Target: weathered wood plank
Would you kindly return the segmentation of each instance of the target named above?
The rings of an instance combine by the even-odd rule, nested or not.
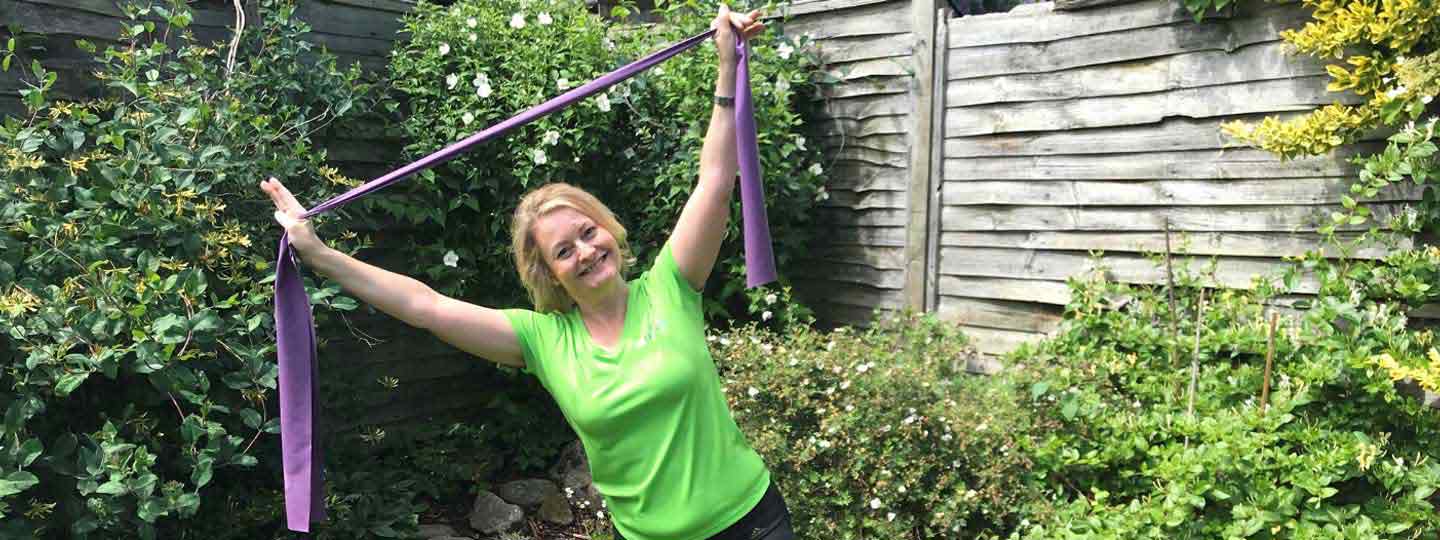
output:
[[[937,313],[943,319],[967,325],[1039,333],[1049,333],[1059,326],[1062,316],[1062,309],[1058,306],[1047,304],[950,296],[943,293],[939,298]]]
[[[829,149],[834,149],[853,146],[866,148],[879,151],[895,153],[909,153],[911,148],[911,142],[905,134],[877,134],[864,137],[846,137],[835,134],[824,134],[819,140],[822,148]]]
[[[932,129],[938,129],[933,113],[937,100],[936,83],[940,76],[935,69],[935,59],[944,49],[936,43],[936,12],[934,1],[912,0],[912,18],[913,54],[909,57],[916,81],[915,90],[912,94],[912,108],[915,128],[910,134],[911,151],[907,153],[910,178],[907,189],[908,195],[901,208],[908,209],[907,244],[904,253],[905,280],[904,293],[905,306],[921,312],[925,309],[927,236],[931,209],[929,203],[933,180],[935,186],[941,183],[939,169],[932,171],[932,151],[940,150],[932,136]]]
[[[832,38],[905,33],[910,31],[909,2],[888,2],[862,6],[835,13],[824,12],[794,17],[785,24],[785,33],[791,35],[804,34],[815,40],[823,40]]]
[[[939,280],[939,287],[952,297],[981,298],[1042,303],[1062,306],[1068,304],[1070,297],[1070,290],[1067,282],[1054,280],[1034,280],[988,277],[940,275]]]
[[[998,329],[969,325],[959,325],[963,333],[971,338],[976,350],[983,355],[996,356],[1007,354],[1024,344],[1038,342],[1049,336],[1044,334]],[[999,370],[1001,365],[997,362],[991,361],[986,369]]]
[[[783,17],[789,17],[812,14],[827,14],[846,9],[860,7],[875,4],[892,3],[892,0],[803,0],[782,5],[777,15]]]
[[[905,232],[903,228],[895,227],[860,227],[842,226],[824,227],[815,240],[818,245],[854,245],[900,247],[905,247]]]
[[[991,205],[995,204],[1041,206],[1112,206],[1127,205],[1221,206],[1294,205],[1338,203],[1343,195],[1349,194],[1349,187],[1354,180],[1349,177],[1313,177],[1227,180],[1219,181],[1190,180],[1132,181],[988,181],[948,182],[943,186],[945,205]],[[1420,199],[1424,187],[1398,183],[1383,190],[1368,202],[1415,201]]]
[[[827,65],[826,69],[833,76],[846,82],[864,80],[882,77],[907,77],[913,75],[913,70],[910,57],[906,56],[897,57],[881,58],[831,64]]]
[[[834,189],[836,190],[827,190],[829,198],[818,206],[825,207],[848,208],[858,210],[877,208],[899,209],[903,211],[907,206],[907,191],[855,191]]]
[[[1374,152],[1383,147],[1367,144],[1343,147],[1323,156],[1306,157],[1283,161],[1273,154],[1253,148],[1165,152],[1125,155],[1072,155],[946,159],[943,176],[947,181],[990,180],[1043,180],[1047,179],[1096,180],[1226,179],[1280,177],[1298,178],[1347,176],[1355,173],[1355,167],[1347,161],[1352,157]]]
[[[903,228],[908,224],[905,210],[889,209],[876,209],[854,210],[849,209],[820,207],[815,210],[815,214],[819,223],[831,226],[891,227]],[[942,215],[942,221],[948,218]]]
[[[941,232],[941,210],[943,202],[942,192],[939,188],[944,182],[943,178],[945,137],[943,128],[946,105],[946,82],[940,74],[945,73],[948,57],[944,44],[948,42],[950,11],[947,7],[936,10],[933,60],[934,64],[931,91],[934,96],[934,102],[930,107],[931,124],[928,163],[929,180],[923,202],[926,206],[927,218],[925,225],[925,273],[923,311],[934,312],[938,303],[939,251],[939,239]]]
[[[897,290],[880,289],[861,284],[823,279],[810,279],[811,285],[824,289],[828,302],[870,309],[875,308],[882,308],[888,310],[898,310],[904,307],[901,291]]]
[[[944,207],[941,226],[947,231],[1046,231],[1069,230],[1108,231],[1150,231],[1163,230],[1167,218],[1175,231],[1238,232],[1283,232],[1316,231],[1330,220],[1331,214],[1342,210],[1339,205],[1297,205],[1293,206],[1215,207],[1192,206],[1172,207],[1024,207],[1004,206]],[[851,223],[868,226],[895,225],[895,210],[876,210],[854,211],[825,208],[823,215],[834,223]],[[1379,224],[1386,224],[1402,205],[1388,204],[1370,205]],[[1341,231],[1365,230],[1370,224],[1358,226],[1344,226]]]
[[[1164,232],[1082,231],[985,232],[948,231],[942,233],[940,243],[945,246],[1005,248],[1146,253],[1163,253],[1165,249],[1165,236]],[[1317,249],[1328,256],[1338,256],[1319,233],[1295,232],[1249,233],[1217,232],[1178,232],[1171,235],[1172,252],[1180,254],[1261,257],[1295,257]],[[1391,236],[1386,241],[1364,244],[1349,256],[1357,258],[1382,258],[1392,249],[1389,244],[1393,242],[1394,249],[1410,249],[1413,245],[1411,238]],[[1350,243],[1358,239],[1358,233],[1337,235],[1340,241]]]
[[[1325,88],[1329,76],[1308,76],[1294,78],[1179,89],[1165,92],[1068,100],[984,105],[948,109],[945,124],[947,137],[1028,131],[1048,131],[1158,123],[1169,117],[1183,116],[1197,118],[1290,111],[1306,111],[1332,103],[1359,103],[1364,99],[1354,94],[1330,93]]]
[[[823,111],[820,115],[820,121],[816,123],[816,127],[827,133],[840,134],[855,137],[862,137],[879,134],[906,134],[910,128],[911,119],[909,114],[901,114],[886,116],[879,116],[860,119],[837,117],[828,117]]]
[[[881,270],[903,270],[905,266],[905,254],[903,248],[880,246],[830,246],[813,248],[806,253],[806,257],[820,260],[862,265]]]
[[[842,160],[853,162],[866,163],[872,165],[899,168],[903,168],[907,166],[909,159],[908,154],[886,152],[855,146],[823,151],[828,160]]]
[[[829,118],[847,118],[858,119],[910,114],[914,108],[914,104],[904,95],[882,95],[880,96],[868,96],[829,100],[826,104],[824,111]]]
[[[1193,17],[1180,1],[1162,0],[1133,3],[1100,10],[1071,13],[1052,13],[1044,8],[1017,12],[964,17],[950,21],[951,28],[947,45],[952,48],[1046,42],[1097,34],[1104,34],[1193,21]]]
[[[947,248],[941,248],[941,272],[948,275],[1040,280],[1065,280],[1071,277],[1085,275],[1104,267],[1109,279],[1128,283],[1157,284],[1166,282],[1165,269],[1147,257],[1127,254],[1107,254],[1099,260],[1084,253],[1076,252],[1021,250],[998,248]],[[1256,278],[1276,278],[1289,264],[1276,259],[1227,257],[1202,258],[1177,256],[1172,259],[1176,267],[1187,266],[1207,285],[1241,289],[1251,289]],[[1318,282],[1313,275],[1305,275],[1298,281],[1296,293],[1312,294],[1318,291]]]
[[[842,84],[819,84],[816,100],[865,96],[903,94],[911,91],[912,81],[909,77],[875,77],[870,79],[846,81]]]
[[[816,42],[815,47],[824,63],[829,64],[886,58],[909,57],[913,52],[915,46],[907,32],[887,35],[834,38]]]
[[[876,314],[876,310],[866,307],[860,307],[827,301],[821,293],[813,292],[808,296],[803,297],[804,301],[813,308],[819,320],[832,324],[864,328],[869,327],[874,321]],[[886,310],[880,309],[879,314],[891,313],[895,310]]]
[[[1059,11],[1070,11],[1086,9],[1105,6],[1113,6],[1137,1],[1139,0],[1054,0],[1054,10]]]
[[[1191,150],[1205,150],[1239,146],[1222,133],[1221,124],[1233,120],[1256,122],[1271,114],[1261,114],[1194,119],[1181,117],[1166,118],[1159,124],[1081,129],[1056,132],[1024,132],[952,138],[946,140],[944,155],[951,158],[1005,156],[1009,157],[1066,154],[1118,154]],[[1302,113],[1277,113],[1272,115],[1283,119],[1294,118]]]
[[[947,67],[947,78],[954,80],[1008,74],[1043,73],[1200,51],[1233,51],[1243,46],[1275,40],[1282,30],[1301,26],[1310,19],[1304,11],[1288,6],[1268,9],[1257,16],[1197,24],[1189,23],[1151,27],[1110,34],[1092,35],[1044,43],[1024,43],[952,49],[953,57]]]
[[[959,80],[947,86],[947,102],[951,106],[966,106],[1006,102],[1018,102],[1142,94],[1185,88],[1320,75],[1325,75],[1325,62],[1308,55],[1294,55],[1290,45],[1278,40],[1243,47],[1235,51],[1205,51],[1042,74],[1003,75]]]
[[[826,184],[827,189],[841,189],[859,192],[876,190],[891,191],[904,191],[907,186],[908,173],[905,169],[890,167],[877,167],[854,162],[838,162],[831,166]]]
[[[805,281],[835,281],[894,291],[898,293],[903,286],[903,273],[898,270],[887,270],[841,260],[812,259],[812,264],[799,271],[799,276],[806,278]]]
[[[401,28],[398,11],[383,11],[329,1],[321,2],[310,1],[296,3],[296,16],[309,24],[314,32],[340,36],[378,39],[388,42],[393,41]],[[25,3],[77,10],[110,17],[120,21],[126,20],[122,11],[113,0],[15,0]],[[193,18],[191,25],[227,29],[234,25],[234,13],[232,9],[217,9],[202,7],[195,7],[191,10]]]

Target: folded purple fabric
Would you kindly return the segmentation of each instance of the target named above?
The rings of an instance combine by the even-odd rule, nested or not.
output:
[[[308,532],[312,523],[325,520],[322,471],[323,457],[318,441],[315,342],[312,312],[299,270],[299,262],[291,250],[287,235],[282,234],[277,259],[275,287],[275,310],[279,380],[282,455],[287,526],[291,531]],[[413,174],[444,163],[480,143],[570,105],[633,76],[709,39],[715,31],[709,30],[654,53],[409,164],[309,209],[306,218],[334,209]],[[735,97],[736,132],[741,186],[742,213],[748,286],[754,287],[776,280],[776,275],[767,216],[764,206],[751,93],[749,87],[748,51],[743,40],[737,42],[738,64]]]

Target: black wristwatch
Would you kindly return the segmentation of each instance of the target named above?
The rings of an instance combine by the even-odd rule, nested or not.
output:
[[[730,107],[734,106],[734,97],[726,96],[715,95],[714,100],[715,104],[722,107]]]

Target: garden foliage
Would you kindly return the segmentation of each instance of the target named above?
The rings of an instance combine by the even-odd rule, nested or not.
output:
[[[293,18],[291,1],[264,1],[263,18],[241,43],[233,71],[226,69],[226,49],[198,42],[187,29],[192,16],[183,3],[124,8],[129,17],[120,40],[95,51],[102,97],[74,102],[55,101],[48,93],[56,76],[20,55],[12,69],[28,69],[31,88],[22,91],[29,115],[6,117],[0,129],[0,163],[5,179],[0,195],[0,353],[6,360],[0,376],[0,537],[172,537],[181,520],[225,511],[222,499],[248,496],[245,478],[278,479],[278,460],[257,469],[257,455],[278,455],[272,434],[278,431],[274,395],[276,384],[269,280],[276,236],[267,201],[257,197],[259,181],[268,175],[311,180],[290,183],[303,200],[318,200],[353,183],[325,165],[325,154],[313,143],[318,130],[367,109],[373,94],[356,69],[342,70],[298,38],[309,29]],[[332,287],[311,289],[316,305],[344,310],[356,305]],[[336,246],[349,250],[357,241],[341,238]]]

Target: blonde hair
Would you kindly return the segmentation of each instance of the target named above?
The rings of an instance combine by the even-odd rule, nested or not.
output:
[[[515,209],[511,225],[512,251],[516,267],[523,285],[529,294],[537,312],[546,313],[568,310],[575,302],[554,276],[534,235],[534,225],[541,217],[559,208],[571,208],[590,218],[614,237],[620,251],[616,266],[622,276],[628,264],[632,262],[627,240],[627,232],[610,209],[589,192],[569,184],[556,182],[534,189],[526,194]]]

